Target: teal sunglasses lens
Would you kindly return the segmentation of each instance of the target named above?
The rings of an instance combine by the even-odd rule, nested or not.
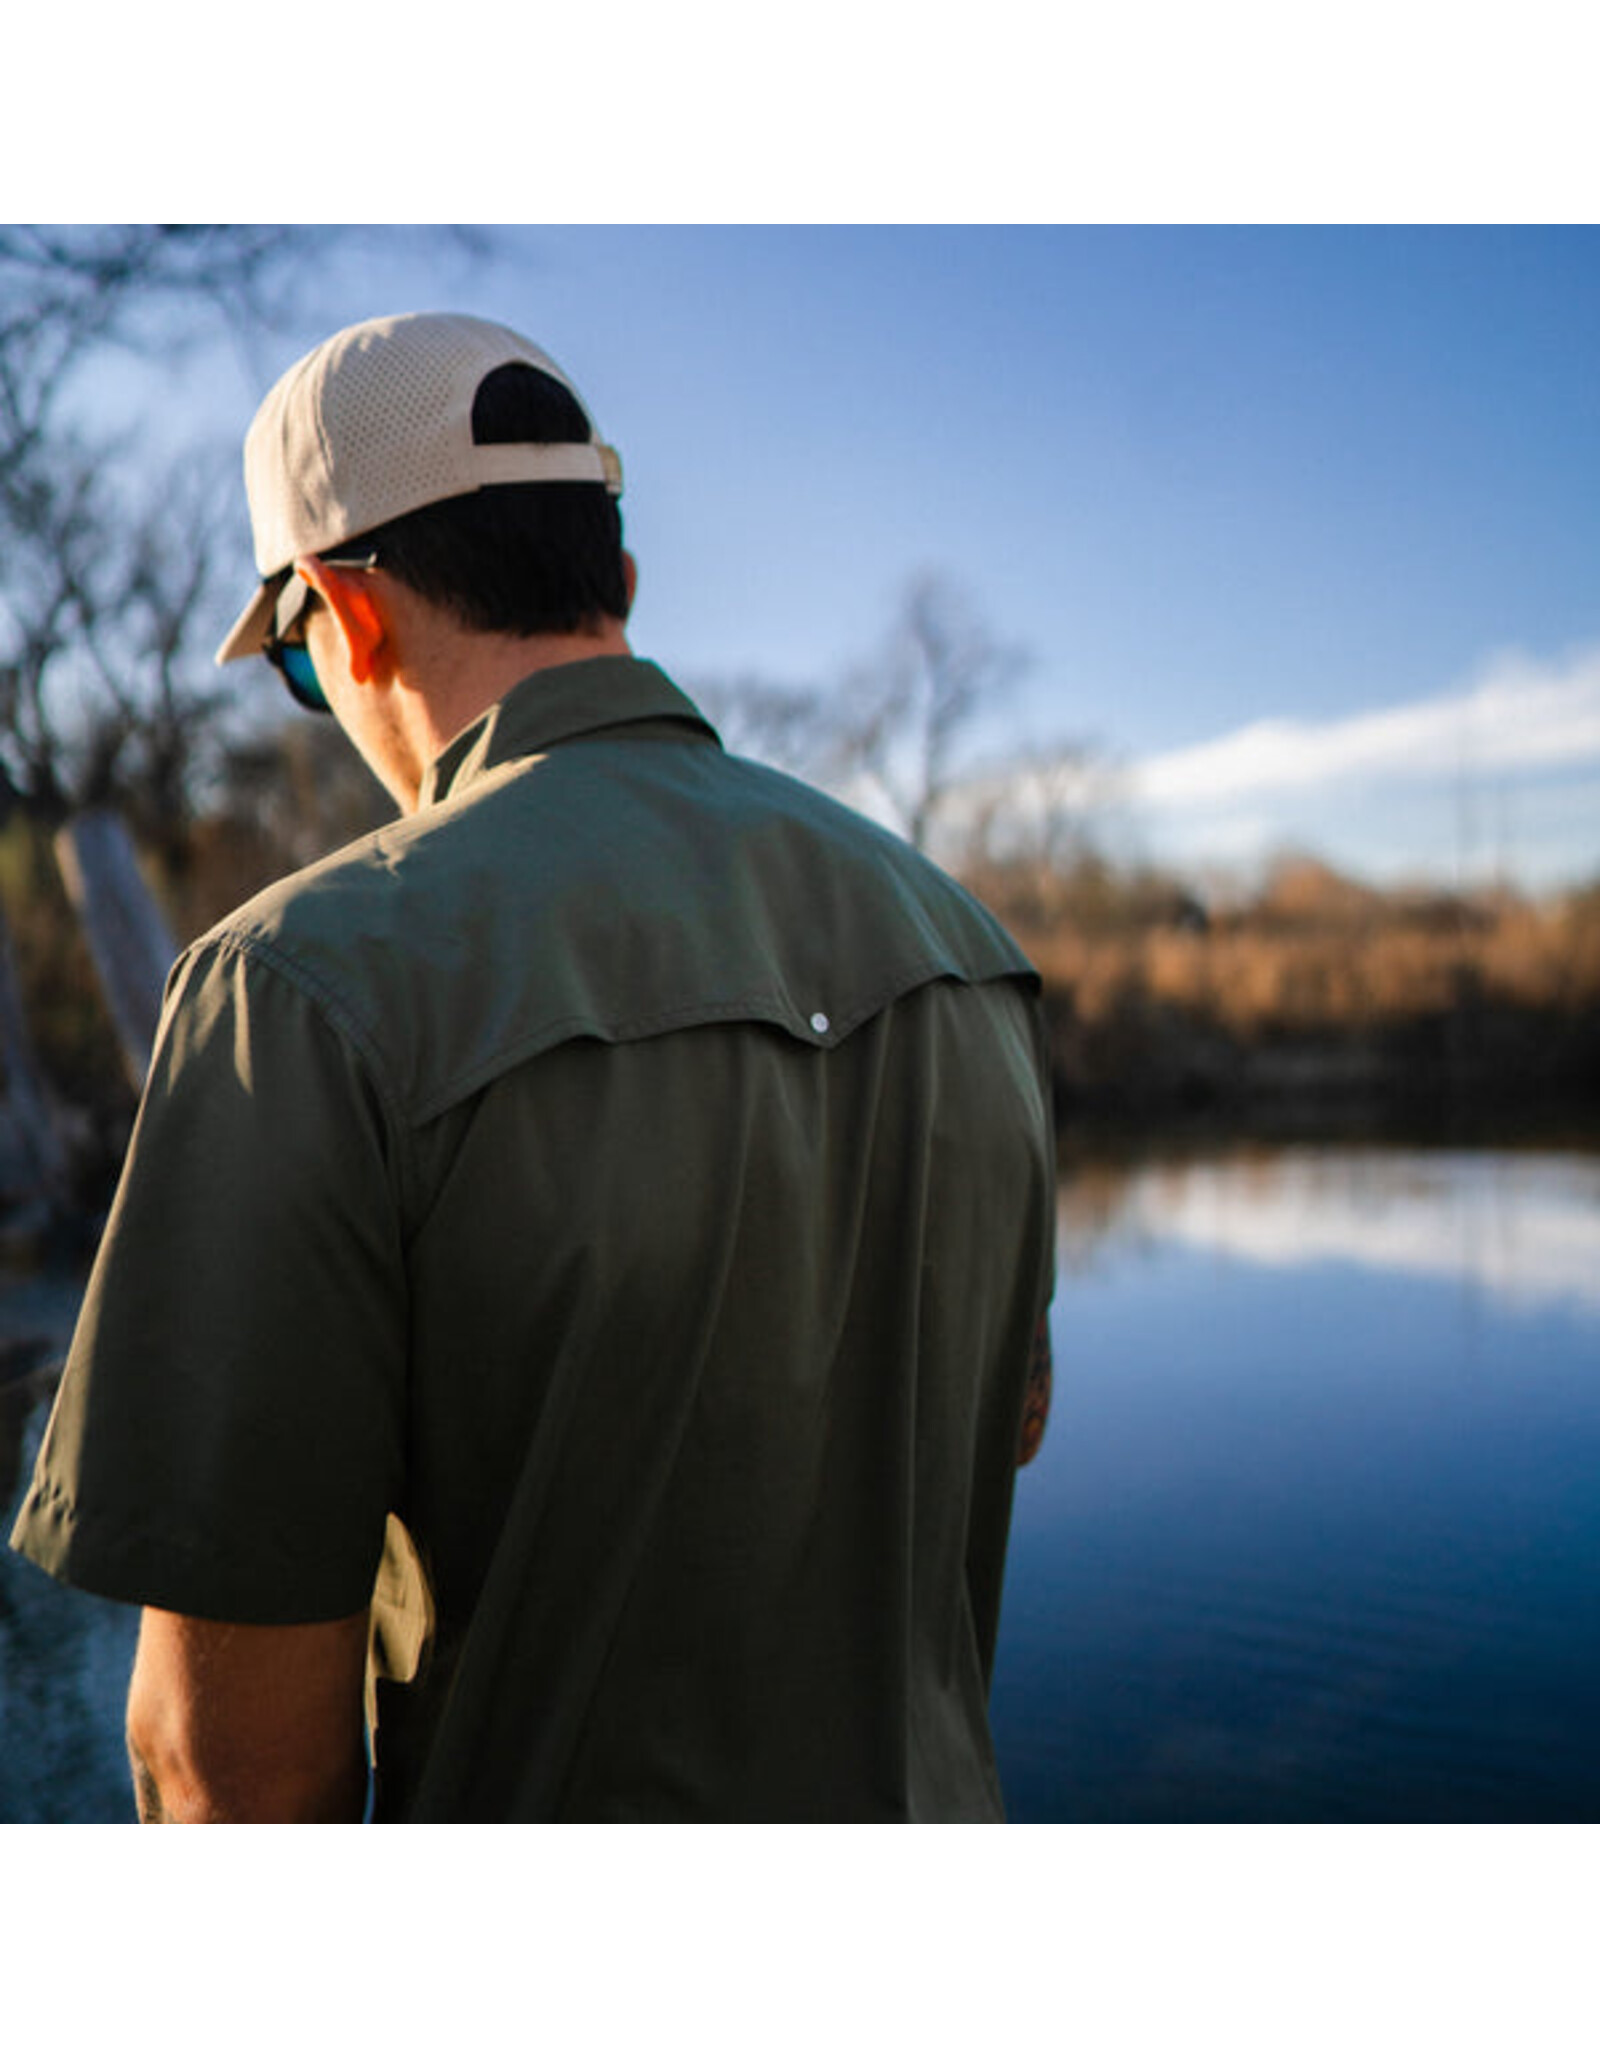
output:
[[[302,620],[314,595],[304,582],[287,570],[281,573],[271,624],[266,632],[262,652],[283,677],[294,700],[308,711],[330,715],[331,707],[317,677],[312,657],[302,638],[290,637],[303,630]],[[354,571],[373,571],[379,564],[376,550],[359,555],[329,555],[323,558],[329,567]]]
[[[310,652],[303,644],[281,645],[278,651],[278,664],[292,695],[305,709],[326,714],[330,708],[318,680]]]

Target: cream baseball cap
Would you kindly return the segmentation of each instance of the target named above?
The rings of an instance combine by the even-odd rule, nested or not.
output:
[[[419,313],[374,319],[343,329],[306,355],[278,380],[260,407],[245,438],[244,471],[260,586],[217,651],[218,665],[262,651],[285,573],[298,556],[324,553],[412,510],[495,483],[568,481],[601,483],[615,496],[622,488],[621,458],[593,432],[585,443],[477,445],[472,438],[472,402],[485,375],[509,363],[526,363],[561,382],[591,417],[570,379],[545,353],[509,328],[466,315]]]

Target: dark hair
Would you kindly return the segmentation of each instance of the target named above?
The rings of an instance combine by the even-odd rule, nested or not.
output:
[[[599,483],[496,484],[422,508],[362,535],[340,550],[373,549],[383,569],[473,630],[520,636],[581,630],[603,618],[625,619],[628,605],[622,562],[622,529],[618,501]],[[592,428],[579,403],[562,384],[528,364],[512,362],[488,374],[477,391],[472,414],[473,440],[479,444],[587,442]]]

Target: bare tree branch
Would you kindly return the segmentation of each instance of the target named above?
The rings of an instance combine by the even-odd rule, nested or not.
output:
[[[927,571],[908,586],[896,624],[877,659],[858,667],[847,681],[848,702],[841,723],[845,754],[857,773],[868,777],[893,808],[913,845],[926,847],[937,811],[951,787],[962,740],[978,712],[1001,701],[1026,666],[1021,650],[996,640],[950,578]]]
[[[730,680],[696,679],[690,685],[691,694],[716,727],[728,751],[748,756],[806,780],[825,781],[835,764],[839,735],[836,709],[818,688],[781,683],[749,675]]]
[[[0,226],[0,780],[5,794],[53,823],[79,806],[117,805],[170,840],[183,823],[223,700],[201,640],[216,565],[220,498],[191,456],[171,475],[135,479],[132,447],[103,436],[90,441],[73,414],[72,399],[108,349],[180,354],[217,321],[243,335],[283,324],[303,280],[300,258],[338,232],[275,225]]]

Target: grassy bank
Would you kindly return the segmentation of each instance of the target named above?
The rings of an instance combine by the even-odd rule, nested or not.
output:
[[[1092,866],[1041,889],[1038,877],[992,870],[970,878],[1026,945],[1046,981],[1059,1102],[1065,1111],[1134,1121],[1223,1112],[1300,1112],[1421,1106],[1532,1109],[1600,1099],[1600,887],[1539,904],[1503,891],[1467,896],[1365,889],[1308,860],[1281,865],[1255,895],[1209,911],[1169,879],[1115,876]]]

